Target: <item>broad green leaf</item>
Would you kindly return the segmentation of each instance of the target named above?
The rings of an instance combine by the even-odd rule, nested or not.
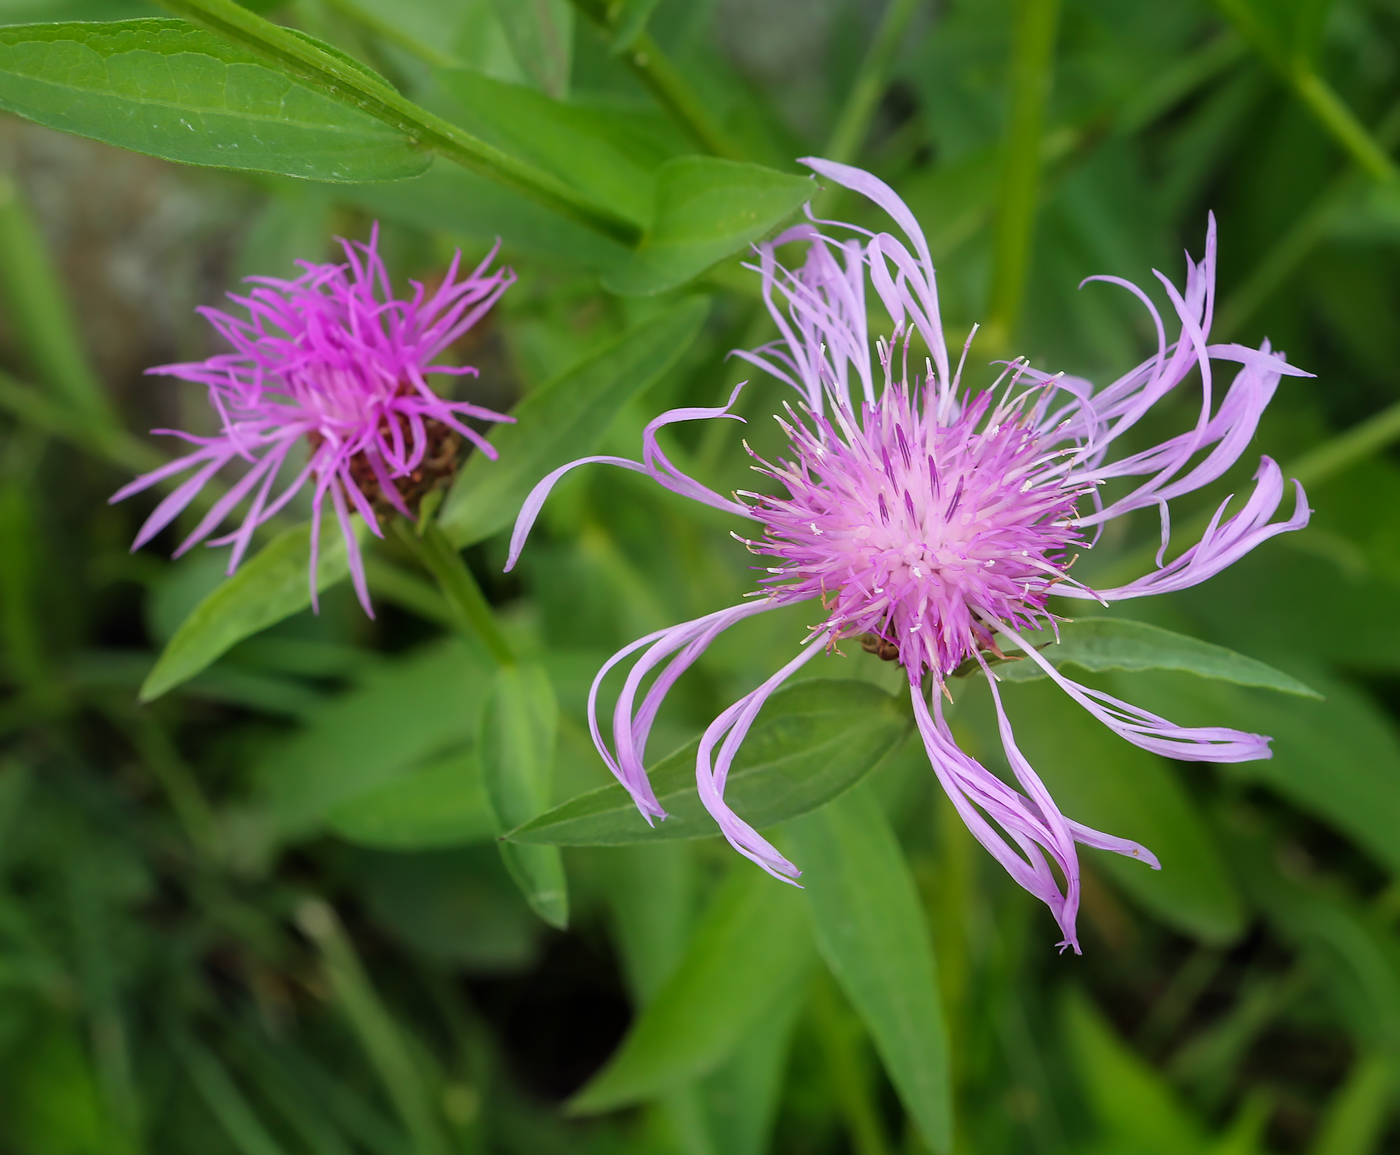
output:
[[[655,175],[655,197],[650,229],[637,253],[625,264],[603,275],[607,289],[625,295],[651,295],[679,286],[778,227],[818,191],[811,180],[755,165],[707,157],[677,157],[660,166]]]
[[[350,842],[369,847],[400,850],[433,849],[489,840],[496,836],[499,828],[482,780],[479,762],[473,751],[461,750],[432,760],[411,773],[394,778],[329,810],[326,822],[335,833]]]
[[[430,757],[470,742],[475,736],[477,712],[472,706],[487,694],[490,684],[482,656],[459,640],[430,645],[371,671],[360,685],[329,702],[305,728],[271,750],[254,766],[254,777],[262,786],[272,821],[284,838],[309,831],[346,805],[404,777]]]
[[[441,70],[437,75],[439,83],[456,104],[451,118],[476,136],[511,154],[525,159],[644,225],[652,218],[653,174],[662,163],[683,149],[657,129],[652,118],[565,104],[530,88],[505,83],[469,70]]]
[[[734,1051],[746,1034],[783,995],[802,982],[815,956],[804,905],[800,893],[745,862],[738,862],[697,927],[685,955],[670,978],[634,1022],[622,1045],[603,1069],[569,1104],[575,1112],[594,1113],[649,1099],[713,1071]]]
[[[738,752],[728,776],[725,798],[740,816],[760,829],[813,810],[863,779],[908,732],[910,724],[899,699],[866,682],[811,679],[792,684],[772,696]],[[718,829],[700,801],[694,784],[698,738],[663,760],[649,772],[653,788],[668,817],[649,828],[622,785],[611,785],[582,794],[508,834],[511,841],[565,845],[616,845],[657,840],[711,837]]]
[[[797,1016],[807,992],[795,984],[789,991],[779,993],[765,1014],[746,1033],[728,1060],[697,1086],[688,1089],[701,1094],[714,1151],[723,1155],[764,1155],[771,1150],[773,1125],[778,1114]]]
[[[813,919],[817,942],[823,957],[867,1027],[896,1090],[927,1145],[934,1151],[947,1151],[951,1142],[951,1094],[947,1039],[928,928],[918,890],[902,850],[880,806],[868,788],[860,788],[787,826]]]
[[[1118,1038],[1098,1010],[1079,991],[1071,991],[1063,1006],[1063,1021],[1076,1071],[1098,1125],[1099,1141],[1088,1150],[1096,1155],[1112,1155],[1131,1151],[1135,1155],[1194,1155],[1209,1148],[1201,1124],[1180,1104],[1167,1081]]]
[[[446,499],[438,521],[447,537],[459,547],[476,542],[511,524],[526,496],[542,476],[566,462],[590,453],[620,409],[638,393],[665,375],[695,339],[708,312],[707,300],[691,298],[660,315],[634,326],[604,349],[550,383],[532,392],[513,411],[516,423],[497,425],[489,439],[500,452],[497,462],[475,453]]]
[[[256,55],[181,20],[142,19],[108,23],[41,24],[0,28],[0,107],[51,127],[181,163],[266,172],[333,182],[386,181],[413,176],[427,169],[432,157],[386,123],[272,68]]]
[[[1051,685],[1008,686],[1002,691],[1018,743],[1067,817],[1097,829],[1140,842],[1157,855],[1163,868],[1155,872],[1142,863],[1110,852],[1081,847],[1078,852],[1169,925],[1210,942],[1228,942],[1244,930],[1245,911],[1210,832],[1166,760],[1126,743]],[[1004,766],[989,699],[981,692],[965,704],[980,720],[978,752],[984,762]],[[1140,701],[1131,692],[1135,678],[1127,691],[1129,701]]]
[[[1265,784],[1299,807],[1340,829],[1390,871],[1400,873],[1400,844],[1394,834],[1400,827],[1400,740],[1394,723],[1369,696],[1320,668],[1298,663],[1310,682],[1326,693],[1326,702],[1284,701],[1272,695],[1226,686],[1205,687],[1189,680],[1146,674],[1122,689],[1138,703],[1183,725],[1228,725],[1272,736],[1271,759],[1222,765],[1219,772],[1237,780]]]
[[[1121,619],[1088,617],[1076,619],[1060,626],[1060,641],[1056,643],[1052,635],[1035,635],[1043,655],[1057,667],[1069,663],[1093,671],[1116,670],[1172,670],[1189,672],[1205,678],[1258,687],[1313,698],[1321,697],[1316,691],[1286,673],[1225,648],[1141,622]],[[1026,659],[997,666],[995,671],[1003,681],[1022,682],[1049,677],[1035,662]],[[1015,647],[1007,646],[1006,653],[1015,655]]]
[[[558,710],[554,690],[546,671],[537,666],[506,665],[499,669],[483,710],[479,748],[483,781],[495,815],[503,829],[519,825],[545,810],[550,797],[558,724]],[[567,885],[558,847],[501,843],[503,858],[532,908],[548,923],[563,929],[568,923]]]
[[[148,703],[201,671],[238,642],[308,607],[311,601],[309,584],[310,524],[305,523],[282,532],[203,598],[175,632],[140,689],[140,700]],[[349,572],[345,541],[333,518],[322,525],[316,588],[321,592],[347,577]],[[368,531],[357,515],[353,522],[361,542]]]

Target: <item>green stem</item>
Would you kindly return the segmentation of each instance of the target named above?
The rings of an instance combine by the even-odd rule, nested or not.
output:
[[[1042,173],[1042,140],[1045,111],[1053,76],[1054,54],[1060,6],[1058,0],[1017,0],[1012,33],[1008,115],[994,245],[994,264],[985,340],[990,348],[1005,348],[1013,337],[1025,290]]]
[[[712,116],[704,100],[694,91],[643,25],[629,43],[614,48],[634,74],[676,121],[709,154],[733,160],[746,160],[744,152]],[[610,15],[606,0],[572,0],[576,8],[611,37],[619,31]]]
[[[856,159],[885,86],[886,77],[909,23],[921,0],[891,0],[861,63],[823,154],[827,159],[848,164]]]
[[[571,219],[630,247],[639,243],[643,232],[638,224],[589,199],[547,173],[513,157],[413,103],[368,71],[261,17],[232,0],[160,0],[167,8],[262,56],[283,71],[395,128],[416,143],[474,172],[514,190]]]
[[[514,666],[516,658],[495,617],[494,613],[458,549],[449,542],[434,520],[425,520],[421,538],[407,522],[398,519],[394,524],[398,537],[414,556],[437,581],[441,592],[463,626],[468,628],[478,636],[499,666]]]
[[[92,423],[115,427],[116,420],[99,380],[88,361],[60,279],[44,247],[38,227],[13,180],[0,175],[0,286],[11,321],[11,327],[37,377],[59,394],[79,414]]]
[[[433,68],[462,68],[462,62],[456,57],[405,33],[400,27],[365,10],[353,0],[325,0],[327,7],[346,19],[385,41],[395,45]]]
[[[320,900],[308,899],[297,909],[298,924],[320,950],[331,988],[410,1134],[415,1155],[447,1155],[451,1149],[434,1106],[432,1090],[409,1048],[408,1042],[376,992],[332,908]]]
[[[1352,158],[1359,167],[1375,180],[1384,183],[1400,182],[1400,169],[1392,159],[1327,82],[1313,70],[1296,71],[1289,79],[1297,95],[1332,137]]]

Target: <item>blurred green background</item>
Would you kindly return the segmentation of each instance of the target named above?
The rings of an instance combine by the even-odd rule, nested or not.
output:
[[[688,299],[705,302],[695,339],[652,367],[603,438],[604,452],[636,456],[642,424],[668,405],[717,405],[746,373],[726,352],[774,337],[754,276],[734,256],[660,296],[609,292],[617,246],[442,162],[409,182],[339,185],[181,167],[5,117],[0,120],[0,678],[0,1151],[17,1155],[446,1155],[451,1152],[725,1155],[912,1155],[926,1149],[865,1028],[771,882],[715,839],[566,850],[571,912],[567,931],[536,918],[503,868],[474,750],[488,665],[401,545],[374,554],[372,622],[343,584],[147,706],[136,695],[160,648],[222,574],[222,550],[168,562],[174,531],[135,556],[126,549],[155,496],[108,507],[107,495],[172,450],[147,428],[211,429],[202,393],[141,370],[218,351],[195,313],[251,273],[285,275],[382,221],[382,250],[399,280],[439,276],[455,247],[478,259],[498,235],[521,280],[453,355],[482,369],[470,398],[503,409]],[[1155,347],[1146,313],[1120,289],[1078,283],[1095,272],[1132,278],[1166,307],[1153,267],[1179,282],[1214,210],[1221,237],[1215,340],[1271,341],[1315,378],[1285,380],[1239,470],[1198,500],[1210,509],[1268,453],[1306,482],[1315,519],[1195,591],[1130,606],[1133,616],[1267,660],[1325,694],[1321,702],[1161,673],[1101,676],[1103,686],[1188,724],[1229,724],[1274,735],[1272,761],[1217,767],[1169,762],[1122,744],[1042,683],[1007,688],[1022,745],[1071,816],[1151,845],[1164,872],[1086,851],[1082,957],[1056,954],[1053,921],[974,844],[938,791],[917,741],[883,759],[868,790],[894,822],[933,935],[960,1155],[1359,1154],[1400,1151],[1400,467],[1389,446],[1400,430],[1400,5],[1393,0],[944,0],[677,0],[574,9],[562,0],[297,0],[249,5],[366,61],[423,104],[454,108],[431,70],[456,67],[606,114],[636,156],[670,157],[697,147],[616,46],[618,19],[642,20],[730,155],[797,174],[796,156],[831,155],[874,170],[904,195],[930,237],[952,340],[982,321],[968,379],[990,381],[996,354],[1110,381]],[[466,554],[517,647],[547,668],[560,700],[556,801],[606,782],[583,716],[589,679],[608,654],[645,632],[734,603],[754,581],[726,523],[624,472],[578,473],[553,498],[517,572],[503,576],[503,534]],[[714,645],[673,696],[651,747],[665,755],[793,654],[809,617],[794,609],[748,623]],[[685,427],[670,449],[721,492],[747,482],[740,436],[768,445],[779,386],[757,380],[739,403],[752,424]],[[650,1071],[604,1110],[565,1106],[652,1007]],[[2,23],[159,16],[137,0],[0,0]],[[1157,528],[1153,517],[1105,539],[1085,572],[1150,565]],[[969,684],[955,714],[960,741],[995,765],[988,701]],[[899,672],[850,647],[805,672],[896,686]],[[822,194],[817,213],[877,225],[857,198]],[[1167,405],[1145,437],[1194,419],[1189,397]]]

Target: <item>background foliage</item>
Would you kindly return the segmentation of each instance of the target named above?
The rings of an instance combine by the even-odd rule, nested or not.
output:
[[[25,1155],[291,1155],[915,1153],[1347,1155],[1400,1150],[1395,1110],[1400,1060],[1400,470],[1387,448],[1399,433],[1400,11],[1392,0],[946,0],[689,0],[294,0],[237,7],[229,0],[0,0],[0,105],[22,115],[0,121],[0,290],[3,294],[0,592],[0,1150]],[[861,163],[893,183],[924,223],[938,264],[951,340],[982,321],[972,371],[1006,351],[1102,380],[1137,362],[1151,341],[1140,306],[1084,275],[1176,276],[1214,209],[1222,238],[1216,339],[1271,340],[1317,378],[1285,381],[1257,441],[1308,486],[1315,519],[1197,590],[1132,607],[1154,625],[1248,654],[1322,694],[1309,699],[1232,658],[1100,624],[1155,654],[1088,675],[1172,716],[1273,734],[1273,760],[1218,768],[1169,762],[1118,742],[1041,681],[1007,686],[1023,748],[1074,817],[1151,845],[1164,871],[1085,851],[1084,957],[1056,955],[1052,920],[980,851],[940,794],[891,692],[899,673],[862,652],[820,660],[764,713],[733,790],[809,872],[800,894],[734,858],[686,795],[686,748],[710,717],[785,661],[807,624],[801,610],[765,615],[709,649],[657,726],[658,792],[675,789],[677,817],[652,835],[606,786],[583,719],[588,680],[606,655],[643,632],[732,603],[753,581],[725,521],[617,471],[580,474],[557,492],[517,572],[502,576],[505,527],[539,475],[591,447],[634,456],[643,423],[667,405],[716,405],[744,375],[724,354],[773,335],[742,249],[787,219],[811,190],[793,158],[813,153]],[[106,495],[169,452],[140,431],[207,422],[202,398],[140,369],[214,351],[193,311],[253,272],[281,275],[377,220],[397,274],[433,278],[456,245],[478,258],[499,234],[521,281],[455,354],[483,370],[473,399],[518,412],[496,465],[471,459],[427,534],[393,533],[370,557],[375,621],[356,608],[328,539],[320,616],[305,609],[306,530],[291,517],[231,582],[218,554],[126,550],[149,505],[106,506]],[[680,430],[666,450],[722,492],[747,476],[734,425]],[[1085,566],[1100,574],[1150,565],[1156,523],[1106,541]],[[989,702],[972,683],[957,696],[960,740],[995,761]],[[466,628],[461,547],[500,627]],[[757,381],[740,403],[761,449],[779,391]],[[855,199],[821,192],[817,213],[863,220]]]

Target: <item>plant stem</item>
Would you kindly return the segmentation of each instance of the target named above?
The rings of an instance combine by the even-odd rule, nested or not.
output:
[[[494,613],[458,549],[449,542],[434,520],[426,520],[421,538],[409,524],[400,519],[393,523],[400,540],[437,581],[442,593],[461,624],[476,634],[497,664],[504,667],[514,665],[516,660],[513,651],[495,619]]]
[[[862,60],[823,154],[826,159],[849,164],[857,158],[884,89],[886,77],[910,20],[917,9],[920,0],[889,0],[887,8]]]
[[[746,160],[744,152],[712,116],[705,102],[691,87],[643,25],[629,43],[615,46],[614,51],[624,59],[630,69],[666,110],[707,153],[733,160]],[[611,37],[618,31],[604,0],[572,0],[576,8]]]
[[[641,241],[640,225],[589,199],[547,173],[501,151],[413,103],[371,73],[270,22],[232,0],[161,0],[165,7],[266,58],[284,72],[291,74],[338,100],[360,109],[405,134],[415,143],[485,177],[514,190],[575,221],[632,248]]]
[[[1060,0],[1018,0],[1013,20],[1009,88],[1009,114],[1003,148],[1003,161],[994,246],[994,259],[988,318],[984,339],[990,349],[1006,348],[1013,336],[1025,291],[1042,171],[1042,141],[1045,107],[1051,89]]]

